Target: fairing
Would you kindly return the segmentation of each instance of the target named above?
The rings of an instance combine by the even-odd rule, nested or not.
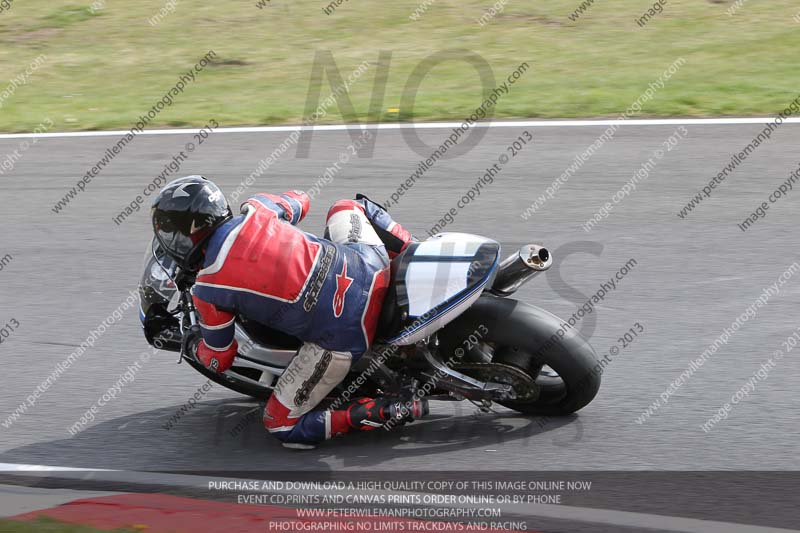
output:
[[[397,306],[394,312],[399,318],[394,331],[384,337],[387,344],[408,345],[428,336],[451,321],[470,306],[491,282],[499,263],[500,245],[496,241],[472,234],[456,233],[441,233],[424,242],[412,244],[392,262],[392,276],[393,298],[385,304]]]

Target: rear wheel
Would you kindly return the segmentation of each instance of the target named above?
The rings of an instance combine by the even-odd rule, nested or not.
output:
[[[509,372],[502,367],[516,368],[526,373],[536,385],[533,393],[521,385],[517,399],[497,401],[502,405],[529,415],[558,416],[573,413],[590,403],[599,390],[602,368],[588,342],[572,327],[559,337],[562,321],[547,311],[514,300],[483,295],[473,306],[439,333],[440,345],[445,361],[459,349],[469,348],[462,371],[457,364],[454,368],[478,379],[487,380],[492,371],[490,363],[497,364],[499,382],[508,381]],[[473,366],[484,367],[479,376],[471,371]],[[524,385],[524,380],[516,380]]]

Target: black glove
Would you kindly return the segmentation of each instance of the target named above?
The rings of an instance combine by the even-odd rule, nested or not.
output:
[[[382,205],[370,199],[370,198],[363,194],[357,192],[355,200],[360,200],[364,199],[376,205],[388,213],[388,209],[386,208]]]

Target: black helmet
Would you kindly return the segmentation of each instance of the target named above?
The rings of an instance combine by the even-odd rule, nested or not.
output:
[[[192,270],[197,268],[202,259],[203,247],[208,238],[213,234],[214,230],[232,217],[232,213],[222,191],[211,181],[202,176],[195,175],[177,179],[167,184],[152,203],[152,218],[154,231],[158,241],[168,255],[182,268]]]

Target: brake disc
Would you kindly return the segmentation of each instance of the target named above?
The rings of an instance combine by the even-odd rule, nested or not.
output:
[[[455,370],[483,382],[492,382],[512,386],[512,392],[497,393],[494,400],[533,401],[538,399],[540,390],[532,376],[518,367],[501,363],[463,363],[451,367]]]

